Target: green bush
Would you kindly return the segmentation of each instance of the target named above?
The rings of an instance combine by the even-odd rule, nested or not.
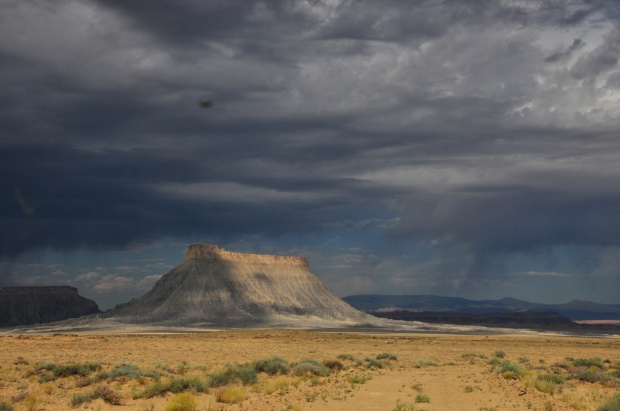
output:
[[[293,365],[292,374],[295,376],[310,374],[318,376],[326,376],[330,374],[330,369],[315,360],[303,360]]]
[[[346,360],[355,361],[355,357],[351,354],[348,354],[345,353],[337,355],[337,358],[342,360]]]
[[[98,397],[103,399],[107,403],[113,405],[122,405],[120,393],[119,394],[110,388],[106,386],[102,386],[97,389],[97,393]]]
[[[105,379],[109,379],[113,380],[119,377],[126,377],[130,379],[136,379],[140,377],[147,377],[151,378],[155,380],[159,380],[159,374],[154,371],[141,371],[137,365],[133,364],[121,364],[116,366],[113,370],[107,372],[103,372],[99,373],[97,377],[101,380]]]
[[[556,384],[560,384],[564,382],[565,380],[564,376],[555,374],[541,374],[537,376],[537,380],[548,381],[550,381]]]
[[[493,368],[498,365],[502,363],[502,361],[498,358],[496,357],[492,357],[494,358],[489,359],[487,363],[488,364],[492,366]]]
[[[176,379],[172,379],[166,383],[156,382],[146,387],[144,391],[133,395],[134,399],[141,398],[151,398],[157,396],[164,396],[167,392],[180,393],[184,391],[201,392],[207,392],[207,383],[195,377],[188,379],[184,378]]]
[[[86,402],[90,402],[98,398],[98,394],[96,390],[90,392],[79,394],[75,394],[71,397],[70,402],[71,407],[75,408]]]
[[[192,394],[188,393],[181,393],[176,395],[169,401],[164,410],[165,411],[194,411],[198,404],[196,400]]]
[[[395,407],[394,407],[392,411],[416,411],[417,409],[415,405],[414,404],[404,403],[397,403]]]
[[[119,394],[110,388],[106,386],[100,386],[89,392],[81,394],[74,394],[70,400],[70,404],[73,408],[77,407],[86,402],[90,402],[98,398],[102,398],[106,403],[113,405],[122,405],[120,393]]]
[[[428,395],[424,394],[418,394],[415,398],[415,402],[418,403],[430,403],[430,398]]]
[[[599,382],[605,384],[620,384],[620,380],[612,375],[608,375],[598,369],[596,370],[581,368],[570,374],[568,378],[571,379],[576,379],[592,383]]]
[[[254,369],[258,372],[264,372],[270,375],[287,374],[289,370],[289,363],[284,359],[280,357],[274,357],[270,358],[258,360],[254,362]]]
[[[347,377],[347,381],[352,384],[364,384],[368,379],[368,378],[364,376],[354,375],[350,375],[348,376]]]
[[[0,401],[0,411],[14,411],[14,407],[10,404],[4,401]]]
[[[595,366],[601,368],[603,368],[603,362],[601,357],[597,356],[594,357],[578,359],[573,360],[573,366],[578,367],[588,367]]]
[[[419,368],[423,366],[438,366],[438,364],[436,361],[432,360],[424,359],[420,359],[413,365],[417,368]]]
[[[549,380],[540,379],[536,379],[535,383],[535,387],[538,391],[549,394],[554,394],[558,385],[554,382]]]
[[[56,364],[52,362],[48,361],[43,361],[41,362],[37,362],[35,365],[35,370],[38,371],[43,370],[52,371],[56,366]]]
[[[217,394],[217,400],[220,402],[230,404],[236,404],[241,402],[247,398],[247,393],[244,387],[232,387]]]
[[[506,354],[505,351],[501,350],[496,350],[494,354],[497,358],[504,358]]]
[[[93,372],[101,369],[101,365],[98,363],[87,363],[83,364],[73,364],[63,365],[57,366],[53,368],[52,372],[55,378],[66,377],[72,375],[87,376]]]
[[[608,401],[600,405],[597,409],[597,411],[616,411],[620,410],[620,393],[618,393]]]
[[[499,366],[499,368],[497,372],[502,374],[508,371],[510,371],[514,373],[514,374],[518,374],[521,372],[522,368],[521,366],[515,363],[513,363],[509,361],[503,361]]]
[[[258,382],[258,378],[256,370],[252,367],[243,367],[229,366],[222,372],[217,372],[209,376],[207,383],[208,387],[218,387],[239,382],[240,382],[244,385],[251,385]]]
[[[344,367],[344,365],[340,360],[336,359],[324,359],[322,362],[323,365],[327,367],[331,370],[342,370]]]
[[[397,355],[389,353],[384,352],[376,356],[376,359],[380,360],[381,359],[397,360]]]

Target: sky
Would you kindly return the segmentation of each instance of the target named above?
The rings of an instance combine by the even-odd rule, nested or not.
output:
[[[216,244],[230,251],[302,256],[310,260],[310,269],[338,296],[361,294],[430,294],[479,299],[513,297],[535,302],[561,303],[579,299],[620,305],[620,2],[591,0],[299,1],[46,0],[34,1],[0,0],[0,286],[70,284],[105,309],[146,293],[162,275],[182,262],[189,243]]]

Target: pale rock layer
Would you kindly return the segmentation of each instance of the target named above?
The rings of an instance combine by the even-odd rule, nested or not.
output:
[[[293,320],[334,320],[352,322],[366,321],[367,315],[353,308],[330,292],[322,281],[309,271],[309,263],[305,258],[236,253],[227,251],[215,246],[197,244],[189,246],[184,263],[175,268],[161,278],[150,292],[127,303],[118,305],[104,316],[125,322],[175,325],[198,324],[232,324],[271,323],[281,321],[287,317]]]

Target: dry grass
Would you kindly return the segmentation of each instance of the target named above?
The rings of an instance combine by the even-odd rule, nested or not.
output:
[[[438,335],[325,333],[291,330],[241,330],[194,334],[130,335],[80,335],[0,336],[0,402],[15,410],[40,409],[55,411],[68,409],[74,397],[76,406],[105,410],[118,409],[112,403],[123,403],[123,409],[149,411],[165,409],[178,394],[197,400],[196,411],[228,409],[276,410],[291,409],[335,410],[368,408],[369,403],[381,409],[393,409],[398,398],[397,406],[431,410],[452,409],[470,410],[491,409],[544,409],[550,404],[556,409],[594,410],[611,401],[620,388],[616,382],[620,371],[620,343],[619,339],[512,336],[442,336]],[[431,399],[431,403],[413,404],[417,396]],[[554,385],[552,389],[534,389],[541,384]],[[492,358],[499,351],[505,351],[504,359]]]

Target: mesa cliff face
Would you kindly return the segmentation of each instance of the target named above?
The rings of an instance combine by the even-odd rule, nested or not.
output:
[[[172,270],[158,281],[150,292],[139,298],[117,306],[104,316],[124,322],[174,325],[203,324],[239,324],[276,322],[287,317],[299,317],[357,321],[365,316],[328,291],[325,285],[309,271],[309,262],[304,258],[235,253],[213,246],[196,244],[190,246],[186,253],[185,262]]]
[[[100,313],[96,303],[79,295],[76,288],[69,286],[42,286],[38,287],[5,287],[0,290],[0,327],[14,326],[46,323],[93,314]]]

